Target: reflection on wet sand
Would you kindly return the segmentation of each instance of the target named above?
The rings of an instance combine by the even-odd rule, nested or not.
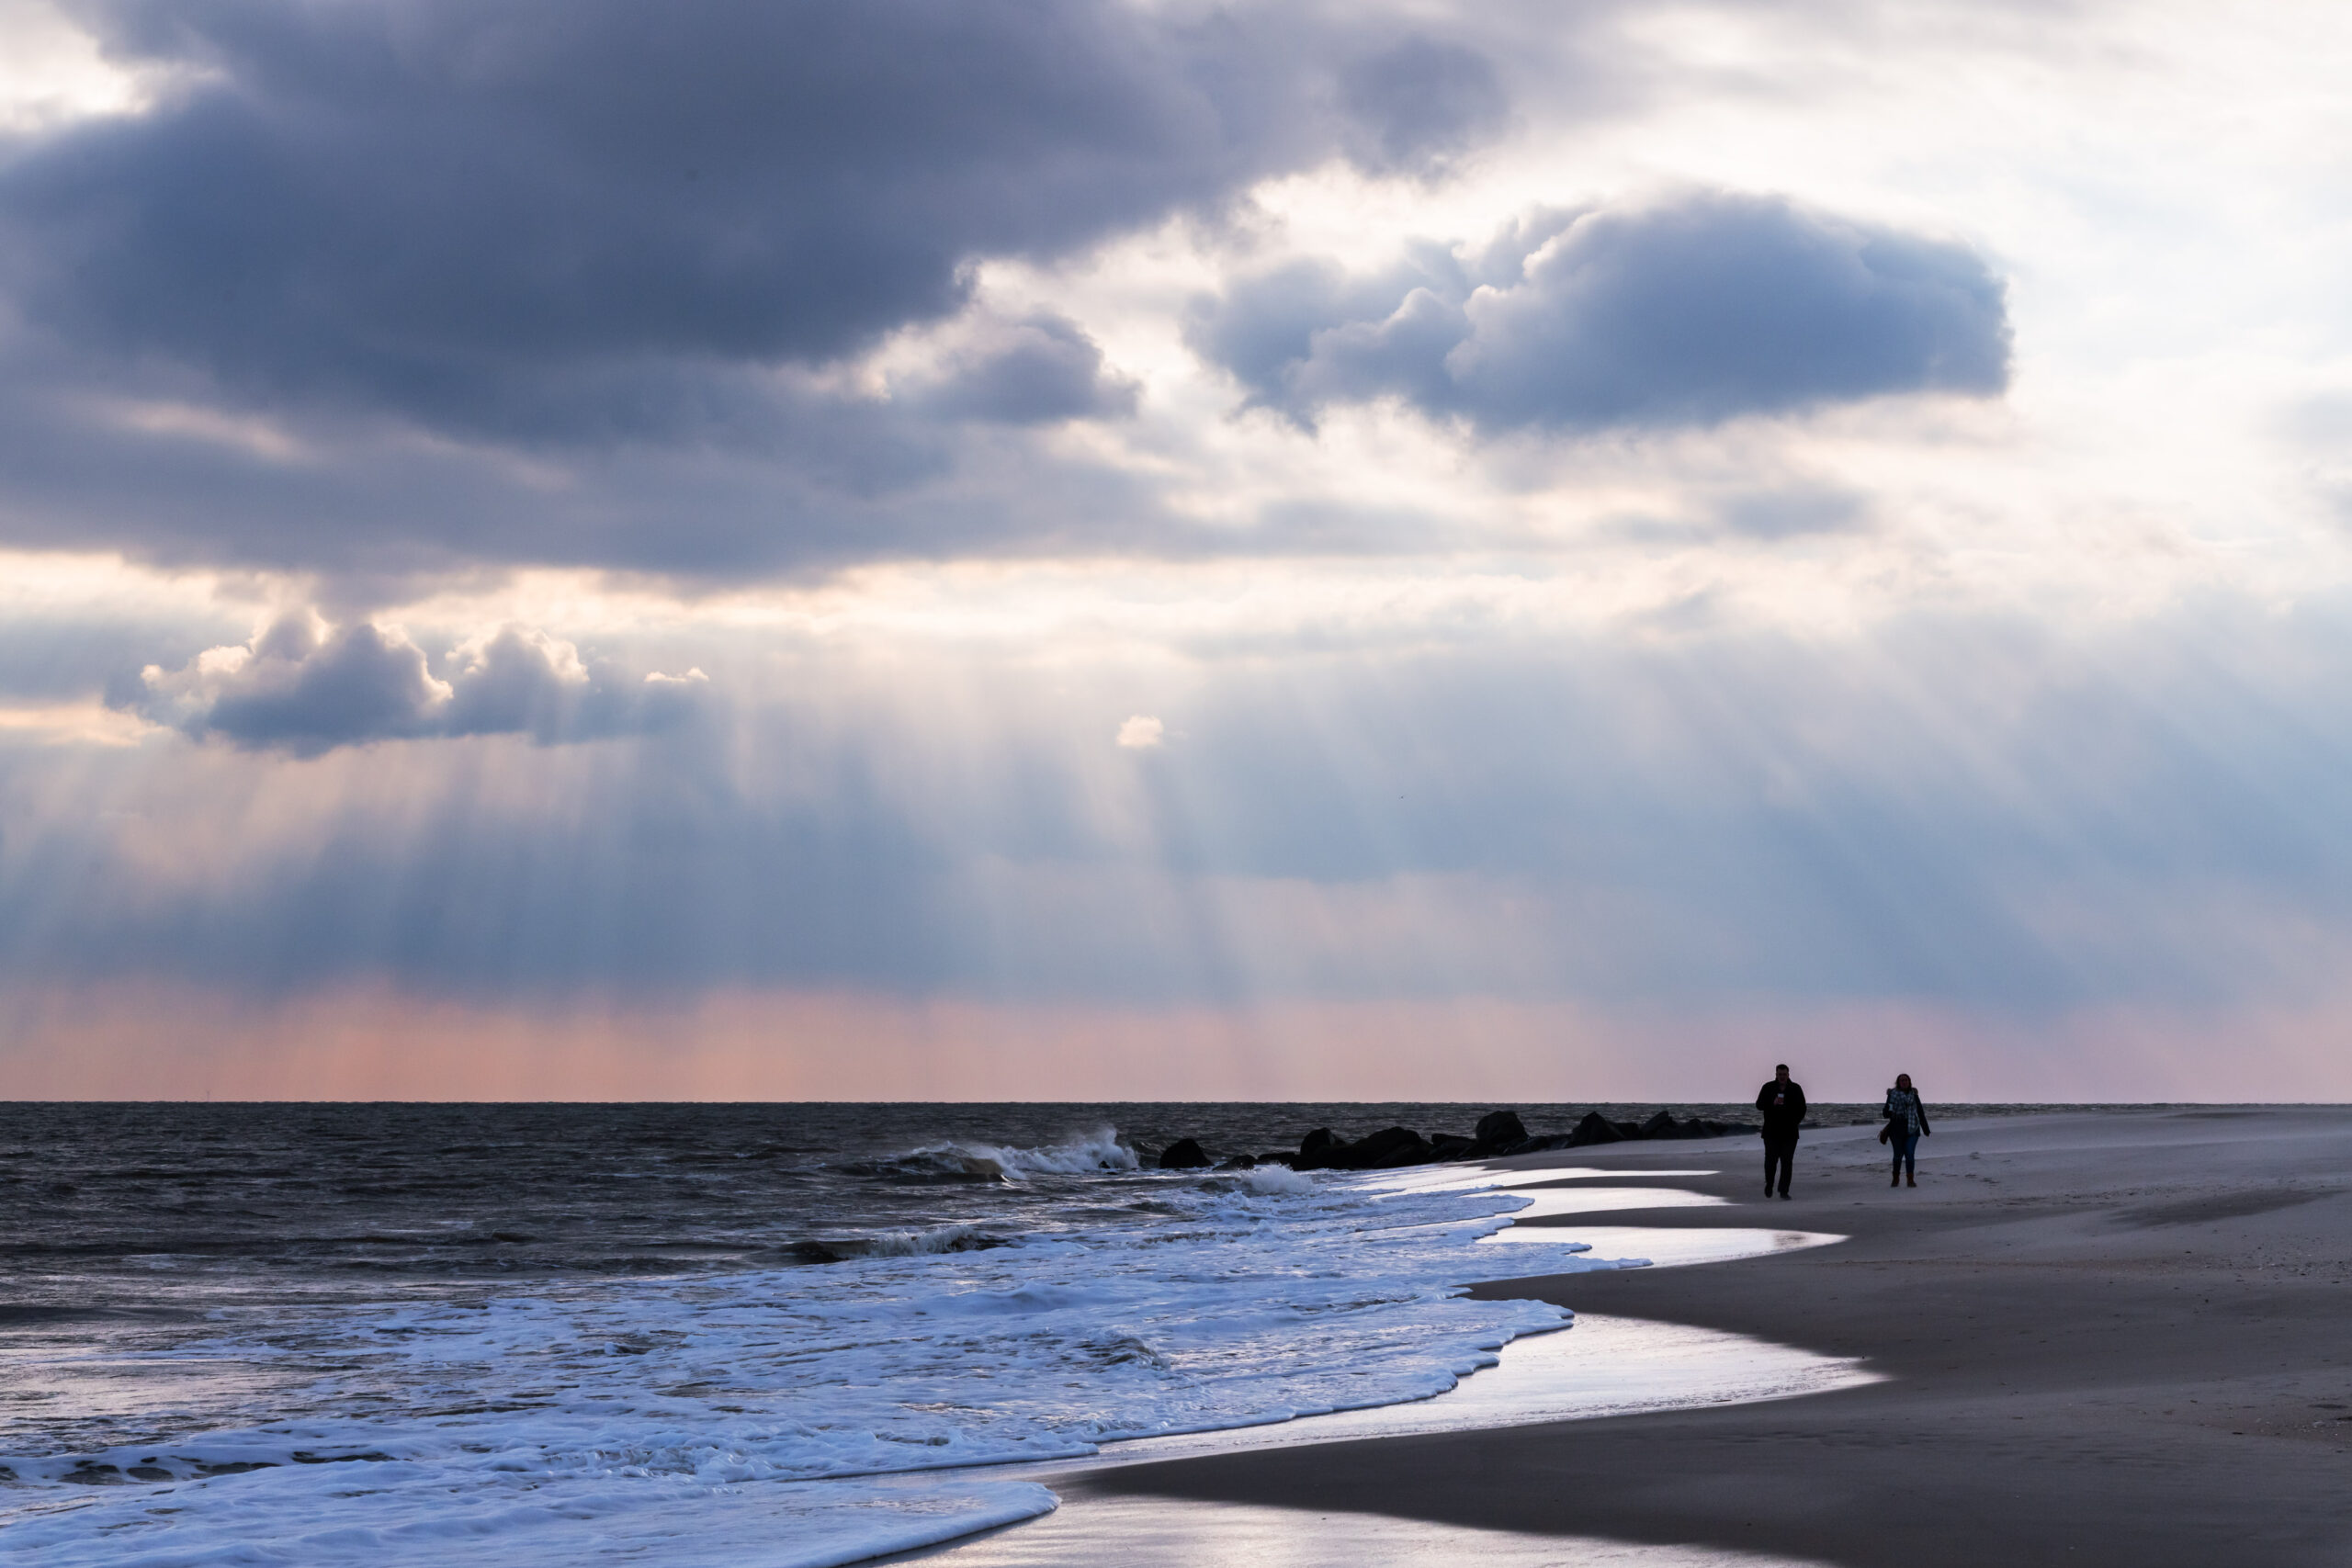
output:
[[[1176,1565],[1219,1564],[1233,1568],[1362,1568],[1364,1564],[1404,1565],[1478,1562],[1485,1568],[1814,1568],[1794,1559],[1678,1546],[1645,1546],[1587,1537],[1561,1537],[1475,1529],[1372,1515],[1329,1513],[1147,1497],[1103,1496],[921,1559],[940,1568],[1172,1568]]]
[[[1557,1244],[1565,1234],[1588,1246],[1592,1258],[1613,1260],[1642,1258],[1656,1268],[1725,1262],[1827,1245],[1845,1239],[1830,1233],[1735,1227],[1677,1228],[1579,1224],[1570,1227],[1515,1224],[1480,1241],[1485,1244],[1532,1241]]]

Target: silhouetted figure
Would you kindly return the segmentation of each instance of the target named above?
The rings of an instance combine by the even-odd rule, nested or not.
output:
[[[1755,1103],[1762,1116],[1766,1197],[1773,1195],[1776,1179],[1779,1197],[1788,1199],[1800,1126],[1807,1111],[1804,1089],[1791,1077],[1787,1064],[1777,1065],[1774,1079],[1762,1086]]]
[[[1932,1134],[1922,1102],[1907,1073],[1898,1075],[1894,1087],[1888,1090],[1882,1113],[1888,1119],[1883,1136],[1893,1153],[1893,1174],[1890,1186],[1907,1184],[1916,1188],[1916,1147],[1920,1137]]]

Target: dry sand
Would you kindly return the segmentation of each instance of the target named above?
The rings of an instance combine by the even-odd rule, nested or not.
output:
[[[1808,1133],[1799,1153],[1794,1201],[1764,1201],[1758,1145],[1732,1140],[1621,1146],[1509,1163],[1608,1166],[1651,1188],[1660,1169],[1720,1164],[1721,1175],[1673,1182],[1747,1206],[1609,1213],[1609,1222],[1671,1227],[1756,1224],[1845,1234],[1848,1243],[1720,1265],[1496,1282],[1480,1293],[1537,1296],[1591,1312],[1721,1328],[1867,1362],[1888,1382],[1784,1402],[1200,1458],[1095,1472],[1056,1482],[1072,1508],[1116,1511],[1155,1497],[1423,1524],[1429,1541],[1497,1530],[1679,1547],[1673,1559],[1735,1551],[1835,1564],[2352,1564],[2352,1109],[2128,1111],[1944,1122],[1921,1145],[1919,1188],[1891,1190],[1873,1128]],[[1376,1547],[1352,1561],[1393,1560]]]

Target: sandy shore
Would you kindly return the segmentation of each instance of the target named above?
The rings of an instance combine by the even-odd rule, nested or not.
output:
[[[1057,1483],[1075,1508],[1161,1497],[1854,1564],[2352,1564],[2352,1109],[2102,1112],[1949,1122],[1924,1143],[1919,1188],[1891,1191],[1871,1128],[1809,1133],[1800,1151],[1795,1201],[1764,1201],[1757,1145],[1732,1140],[1622,1146],[1510,1163],[1611,1167],[1639,1187],[1646,1171],[1720,1165],[1720,1176],[1673,1180],[1746,1207],[1620,1212],[1610,1222],[1668,1227],[1755,1224],[1845,1234],[1846,1244],[1712,1266],[1501,1281],[1480,1292],[1543,1297],[1589,1312],[1720,1328],[1867,1362],[1888,1382],[1768,1404],[1209,1457],[1101,1471]]]

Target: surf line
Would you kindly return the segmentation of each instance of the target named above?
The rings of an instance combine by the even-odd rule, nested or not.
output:
[[[1032,1483],[1050,1492],[1053,1480],[1085,1472],[1193,1457],[1385,1438],[1478,1430],[1794,1398],[1885,1380],[1855,1358],[1830,1357],[1748,1336],[1650,1320],[1578,1312],[1555,1329],[1519,1337],[1492,1348],[1495,1363],[1460,1374],[1453,1388],[1427,1398],[1237,1427],[1115,1440],[1089,1456],[991,1469],[1007,1479]],[[1629,1224],[1521,1227],[1509,1224],[1476,1245],[1508,1245],[1517,1228],[1521,1240],[1580,1240],[1622,1267],[1679,1267],[1729,1262],[1848,1239],[1830,1234],[1736,1226],[1688,1230]],[[1723,1201],[1685,1189],[1595,1188],[1513,1192],[1532,1201],[1508,1221],[1663,1207],[1711,1206]],[[1037,1516],[920,1550],[910,1556],[950,1568],[962,1558],[975,1568],[1001,1568],[1001,1551],[1060,1514],[1058,1496]],[[1502,1190],[1619,1171],[1576,1167],[1568,1169],[1495,1171],[1492,1178],[1400,1183],[1387,1191],[1448,1186]],[[1183,1510],[1189,1526],[1203,1507],[1223,1518],[1226,1506],[1155,1500],[1153,1508]],[[1713,1176],[1714,1171],[1641,1171],[1645,1179]],[[1080,1527],[1076,1538],[1081,1545],[1097,1534]]]
[[[1095,1455],[1017,1467],[1011,1472],[1030,1478],[1189,1457],[1377,1438],[1485,1429],[1800,1397],[1884,1380],[1857,1358],[1833,1357],[1744,1335],[1664,1322],[1580,1312],[1556,1329],[1521,1336],[1492,1349],[1496,1362],[1460,1375],[1451,1389],[1423,1399],[1196,1433],[1170,1434],[1105,1442]],[[1626,1267],[1682,1267],[1724,1263],[1843,1242],[1835,1234],[1753,1227],[1674,1228],[1632,1224],[1520,1226],[1517,1221],[1666,1207],[1713,1206],[1724,1201],[1686,1188],[1579,1188],[1514,1190],[1536,1183],[1625,1172],[1573,1167],[1567,1169],[1498,1171],[1491,1181],[1464,1177],[1441,1185],[1498,1189],[1532,1201],[1476,1246],[1506,1247],[1513,1241],[1586,1241],[1596,1258]],[[1645,1178],[1713,1176],[1714,1171],[1639,1172]],[[1389,1190],[1410,1190],[1442,1184],[1407,1182]]]

